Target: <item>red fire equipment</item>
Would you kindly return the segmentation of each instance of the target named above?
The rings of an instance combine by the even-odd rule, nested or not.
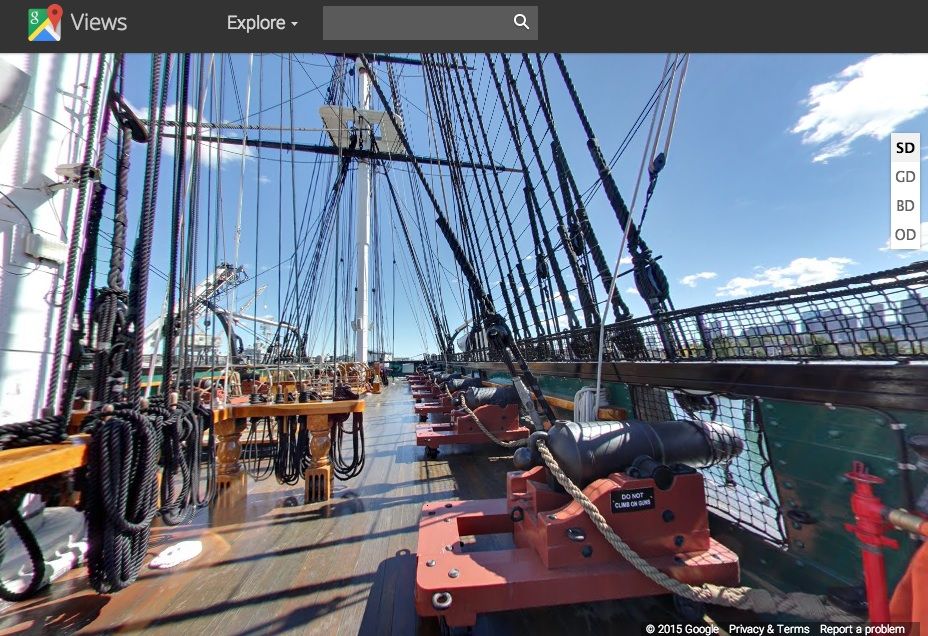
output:
[[[890,622],[890,609],[883,547],[898,549],[898,541],[885,536],[886,532],[896,527],[910,532],[928,536],[928,520],[903,510],[887,508],[873,491],[873,486],[882,484],[885,480],[875,475],[870,474],[862,462],[854,461],[852,470],[844,475],[854,483],[854,492],[851,497],[851,507],[855,517],[855,524],[845,524],[846,531],[854,533],[861,545],[864,580],[868,605],[869,620],[873,623]]]

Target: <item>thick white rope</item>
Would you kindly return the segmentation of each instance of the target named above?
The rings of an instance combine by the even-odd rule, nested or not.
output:
[[[585,422],[596,421],[598,418],[599,408],[606,405],[605,398],[602,391],[596,396],[595,387],[583,387],[575,394],[574,401],[573,421],[578,422]]]
[[[605,329],[607,321],[606,316],[615,293],[621,263],[634,217],[634,212],[647,161],[648,151],[653,139],[656,145],[660,130],[655,136],[655,129],[658,111],[655,106],[644,148],[641,162],[631,203],[628,209],[629,216],[623,232],[623,237],[619,244],[619,248],[612,273],[609,292],[600,312],[600,323],[596,381],[596,394],[599,395],[602,387],[602,369],[604,357]],[[661,76],[662,85],[671,66],[672,54],[668,53]],[[673,78],[661,90],[669,93]],[[663,108],[666,109],[666,98]],[[656,98],[660,100],[660,94]],[[651,159],[653,161],[653,150]]]
[[[858,622],[859,619],[830,604],[823,598],[817,595],[797,592],[782,594],[758,588],[740,587],[728,587],[711,584],[695,586],[680,582],[654,567],[639,555],[619,537],[589,498],[564,473],[543,440],[537,440],[537,448],[548,469],[555,477],[558,482],[581,506],[610,545],[637,570],[651,580],[670,592],[693,602],[706,603],[766,614],[789,614],[813,621],[830,622]]]
[[[688,68],[689,58],[689,53],[683,55],[682,68],[680,73],[672,111],[665,140],[665,144],[663,150],[665,157],[668,155],[680,102],[682,90]]]
[[[250,123],[250,111],[253,71],[254,53],[250,53],[249,57],[246,87],[244,122],[246,127],[243,131],[241,150],[240,184],[238,195],[238,202],[233,241],[233,259],[234,267],[238,270],[242,228],[242,224],[245,190],[245,174],[248,134],[247,127]],[[231,295],[227,297],[227,309],[229,323],[228,346],[224,375],[224,387],[227,401],[232,395],[230,379],[230,366],[235,346],[230,337],[236,320],[234,314],[237,308],[237,297],[238,285],[234,284]]]

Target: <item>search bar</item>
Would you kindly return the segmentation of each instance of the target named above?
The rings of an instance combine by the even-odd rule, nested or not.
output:
[[[538,6],[360,6],[326,5],[323,9],[323,41],[538,41]]]

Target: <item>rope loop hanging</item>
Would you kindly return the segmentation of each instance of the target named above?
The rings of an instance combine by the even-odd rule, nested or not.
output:
[[[2,566],[6,550],[6,524],[8,523],[23,544],[31,565],[31,572],[29,576],[29,582],[21,589],[15,591],[10,589],[0,577],[0,600],[8,602],[18,602],[30,598],[48,582],[48,574],[42,550],[31,528],[18,509],[22,503],[25,493],[21,491],[11,493],[0,493],[0,566]]]
[[[91,435],[88,451],[87,479],[84,492],[86,517],[88,522],[88,544],[87,563],[91,584],[100,593],[116,592],[134,582],[140,570],[148,548],[152,520],[158,512],[158,490],[157,467],[161,434],[154,417],[147,416],[129,405],[109,405],[87,416],[84,427]]]

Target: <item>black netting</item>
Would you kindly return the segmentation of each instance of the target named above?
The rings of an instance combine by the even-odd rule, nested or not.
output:
[[[768,459],[767,444],[760,411],[754,398],[637,386],[630,386],[635,416],[646,421],[687,420],[699,420],[715,422],[733,428],[744,442],[744,451],[735,459],[701,470],[704,477],[707,502],[710,511],[779,545],[786,545],[786,537],[783,516],[780,509],[772,468]]]
[[[604,358],[610,361],[629,360],[733,360],[740,359],[799,360],[928,358],[928,262],[919,262],[903,268],[792,290],[670,312],[660,316],[631,320],[607,326],[605,335],[606,349]],[[526,361],[591,361],[597,358],[599,330],[582,329],[519,342]],[[494,361],[498,356],[486,349],[456,354],[456,361]]]

